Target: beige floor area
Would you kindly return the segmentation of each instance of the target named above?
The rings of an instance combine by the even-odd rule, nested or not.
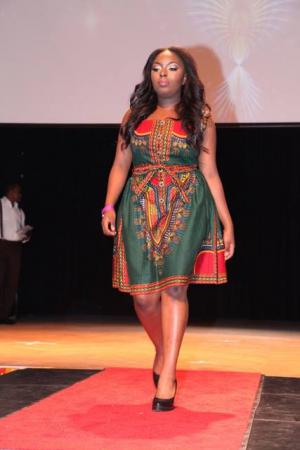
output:
[[[111,318],[107,317],[63,318],[30,318],[22,319],[14,325],[0,325],[0,366],[71,368],[140,367],[151,368],[154,353],[152,345],[141,326],[132,318]],[[229,322],[216,321],[210,324],[194,324],[188,326],[182,347],[177,368],[195,370],[214,370],[258,372],[266,375],[300,377],[300,324],[292,323],[238,321]]]

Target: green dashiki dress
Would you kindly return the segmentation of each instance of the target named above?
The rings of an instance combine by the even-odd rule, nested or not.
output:
[[[179,120],[171,119],[145,119],[139,124],[131,138],[130,146],[133,157],[133,170],[123,192],[117,215],[117,233],[114,239],[113,254],[113,287],[133,295],[158,292],[168,287],[192,283],[205,284],[219,284],[227,282],[227,278],[221,225],[214,200],[204,176],[198,167],[198,152],[187,143],[187,136]]]

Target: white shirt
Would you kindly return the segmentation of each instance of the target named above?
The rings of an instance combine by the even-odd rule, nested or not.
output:
[[[19,207],[16,201],[13,206],[10,200],[6,197],[2,197],[0,201],[1,201],[2,205],[2,219],[3,225],[2,236],[0,235],[0,238],[11,241],[21,241],[25,238],[22,233],[18,234],[25,225],[25,215],[22,209]],[[0,228],[0,232],[1,234],[1,226]]]

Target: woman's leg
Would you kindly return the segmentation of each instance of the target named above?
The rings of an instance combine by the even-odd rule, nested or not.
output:
[[[174,394],[175,387],[174,385],[174,381],[176,377],[176,367],[183,336],[185,331],[188,319],[188,309],[187,290],[188,286],[178,286],[176,287],[169,288],[162,292],[161,306],[163,338],[163,349],[164,359],[157,391],[156,396],[160,398],[171,398]]]
[[[162,334],[161,311],[161,298],[160,293],[155,294],[139,295],[133,296],[134,302],[134,307],[137,315],[139,319],[145,330],[149,336],[155,347],[156,353],[153,366],[153,370],[160,375],[161,368],[163,363],[163,341]]]

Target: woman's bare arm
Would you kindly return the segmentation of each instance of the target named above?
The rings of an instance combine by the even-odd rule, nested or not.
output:
[[[199,168],[203,174],[207,182],[215,202],[221,222],[223,226],[223,235],[225,246],[225,256],[227,260],[233,255],[234,249],[234,228],[233,224],[226,200],[222,183],[218,172],[216,160],[216,128],[212,118],[208,118],[207,125],[204,133],[204,137],[198,160],[199,164]]]
[[[119,132],[114,161],[109,174],[105,205],[115,205],[121,193],[126,181],[132,160],[132,155],[130,147],[122,148],[124,141]],[[116,235],[115,226],[115,210],[109,210],[104,213],[102,220],[102,226],[104,234],[111,236]],[[122,125],[127,121],[130,113],[129,109],[125,114],[122,121]]]

